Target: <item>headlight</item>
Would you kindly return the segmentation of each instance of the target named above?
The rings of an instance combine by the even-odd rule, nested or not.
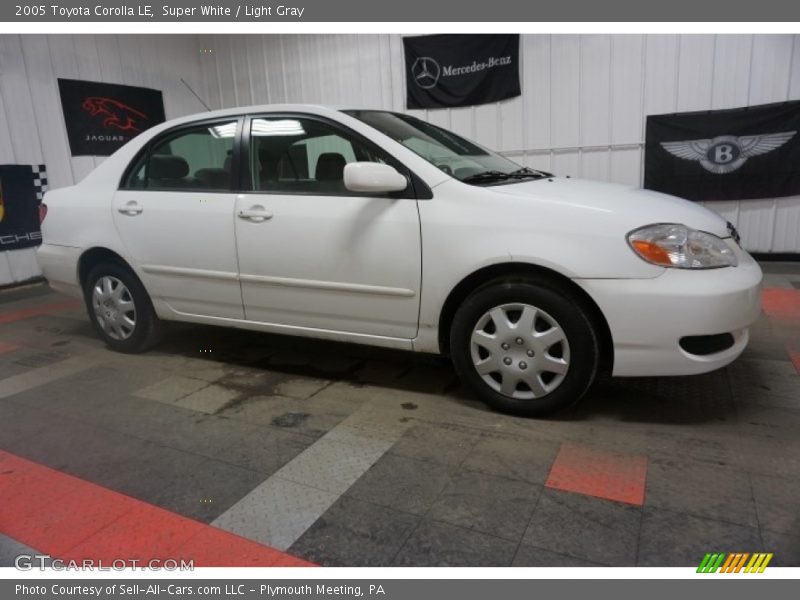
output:
[[[654,224],[637,229],[628,234],[628,242],[637,255],[646,261],[660,266],[690,269],[703,269],[736,266],[738,262],[735,253],[722,239],[712,234],[696,230],[680,224]]]

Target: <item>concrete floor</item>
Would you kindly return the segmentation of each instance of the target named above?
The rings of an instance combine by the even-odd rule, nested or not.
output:
[[[8,460],[25,459],[95,485],[94,490],[112,490],[291,555],[322,565],[491,566],[604,565],[697,566],[706,552],[775,552],[771,565],[800,566],[800,264],[767,264],[765,308],[745,355],[728,368],[698,377],[603,380],[577,408],[550,420],[527,420],[493,413],[466,395],[446,361],[403,353],[200,326],[175,325],[157,350],[131,357],[107,351],[93,334],[82,306],[37,285],[0,292],[0,450]],[[0,531],[0,567],[27,546],[49,554],[80,555],[98,539],[109,541],[113,528],[62,548],[50,543],[68,522],[47,517],[46,503],[21,526],[19,515],[11,510],[17,487],[3,484],[3,459],[0,457]],[[124,556],[130,539],[157,547],[160,533],[116,527],[116,551]]]

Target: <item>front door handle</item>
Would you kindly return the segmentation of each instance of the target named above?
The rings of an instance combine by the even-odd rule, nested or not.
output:
[[[137,201],[128,201],[125,205],[118,207],[118,212],[125,214],[129,216],[135,216],[143,212],[143,207],[139,205]]]
[[[243,209],[238,212],[238,218],[249,220],[257,223],[272,219],[273,214],[260,205],[256,205],[247,209]]]

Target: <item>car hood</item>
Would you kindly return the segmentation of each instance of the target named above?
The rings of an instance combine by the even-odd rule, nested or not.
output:
[[[562,209],[573,209],[577,212],[594,211],[599,221],[611,220],[629,231],[642,226],[655,223],[679,223],[723,237],[729,237],[727,222],[717,214],[693,202],[661,193],[615,184],[585,180],[555,177],[551,179],[531,180],[513,184],[486,187],[501,196],[523,198],[558,206]]]

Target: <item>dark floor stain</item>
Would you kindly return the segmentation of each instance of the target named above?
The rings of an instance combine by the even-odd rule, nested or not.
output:
[[[308,413],[296,412],[289,412],[272,419],[271,424],[278,427],[295,427],[302,423],[310,416]]]
[[[401,403],[401,407],[406,410],[416,410],[419,406],[411,402],[407,402],[402,404]]]

